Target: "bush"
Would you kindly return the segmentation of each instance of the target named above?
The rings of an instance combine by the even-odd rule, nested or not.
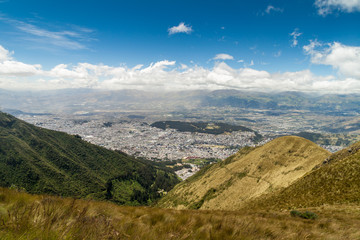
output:
[[[314,220],[318,218],[317,214],[308,211],[302,212],[296,210],[292,210],[291,212],[290,210],[290,215],[293,217],[298,217],[306,219]]]

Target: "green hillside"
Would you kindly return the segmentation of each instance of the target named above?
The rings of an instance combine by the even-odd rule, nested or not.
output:
[[[64,196],[87,197],[111,200],[120,204],[128,204],[132,205],[147,204],[160,197],[159,190],[169,191],[178,181],[177,177],[170,171],[153,166],[150,162],[132,158],[123,153],[107,150],[84,141],[78,136],[73,136],[60,132],[39,128],[17,119],[10,115],[0,112],[0,186],[22,188],[31,193],[44,193]]]
[[[158,206],[162,207],[179,208],[236,210],[245,206],[249,201],[267,193],[273,192],[288,186],[303,176],[331,154],[312,142],[303,138],[292,136],[287,136],[278,138],[260,147],[253,148],[249,147],[243,148],[236,154],[219,163],[211,165],[203,169],[193,176],[179,184],[164,197],[160,201]]]
[[[333,154],[324,161],[322,165],[287,188],[279,192],[260,198],[255,202],[255,206],[270,208],[295,208],[316,206],[320,206],[326,204],[360,204],[360,141],[346,149],[345,149]]]
[[[225,123],[219,123],[197,122],[193,122],[171,121],[159,121],[151,124],[151,126],[165,130],[169,128],[171,129],[175,129],[181,132],[192,132],[212,134],[221,134],[234,132],[238,131],[245,132],[254,132],[255,134],[254,141],[260,141],[262,138],[262,136],[253,130],[242,126],[232,125]]]

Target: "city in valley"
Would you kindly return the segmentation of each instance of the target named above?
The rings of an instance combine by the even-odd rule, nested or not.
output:
[[[79,136],[83,139],[89,142],[109,149],[118,150],[135,157],[161,162],[172,162],[171,167],[176,166],[176,172],[181,178],[185,179],[195,173],[203,166],[207,164],[222,160],[234,154],[241,148],[245,146],[256,146],[261,145],[276,137],[277,132],[267,133],[267,124],[264,124],[264,129],[259,125],[253,124],[254,128],[263,135],[260,139],[256,139],[256,132],[250,129],[247,131],[235,131],[225,132],[221,134],[213,134],[195,131],[191,132],[185,131],[180,131],[170,128],[162,129],[151,125],[157,119],[136,115],[112,117],[98,116],[85,116],[60,114],[54,115],[49,114],[39,115],[19,114],[20,118],[39,127],[60,131]],[[321,146],[333,152],[345,147],[343,146],[337,146],[333,142],[334,134],[325,137],[327,144]],[[274,120],[273,123],[287,122],[284,119]],[[213,123],[209,123],[208,127],[213,127]],[[195,159],[203,159],[203,161],[195,161]],[[291,120],[286,123],[291,126]],[[325,139],[320,139],[319,145]],[[342,139],[338,135],[336,139]]]
[[[360,95],[352,94],[345,95],[337,94],[314,94],[295,92],[262,93],[231,90],[208,91],[154,92],[124,90],[120,91],[112,91],[77,89],[56,91],[43,91],[36,94],[31,92],[2,91],[0,98],[2,110],[40,127],[61,131],[79,136],[86,141],[111,149],[118,150],[137,158],[143,158],[159,162],[172,162],[171,166],[180,171],[185,177],[194,172],[200,167],[215,161],[222,160],[237,152],[242,146],[257,146],[277,137],[287,135],[296,135],[309,139],[329,151],[334,152],[360,140],[360,132],[359,111]],[[242,130],[213,132],[193,129],[181,131],[171,127],[154,127],[153,123],[160,121],[179,121],[186,124],[207,123],[206,129],[217,128],[216,124],[228,124],[228,126],[238,126]],[[206,159],[197,162],[192,159]],[[186,166],[183,170],[178,164]]]

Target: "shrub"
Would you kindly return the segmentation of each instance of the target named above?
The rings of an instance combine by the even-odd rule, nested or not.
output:
[[[318,218],[317,214],[314,213],[309,211],[301,212],[296,210],[292,210],[291,212],[290,210],[290,215],[293,217],[298,217],[306,219],[314,220]]]

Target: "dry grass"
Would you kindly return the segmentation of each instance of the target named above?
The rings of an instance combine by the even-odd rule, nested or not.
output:
[[[290,216],[289,211],[282,212],[250,211],[234,212],[224,211],[175,210],[144,207],[124,207],[105,202],[98,202],[46,196],[36,196],[0,188],[0,239],[146,239],[292,239],[360,239],[360,208],[356,206],[333,206],[309,209],[319,215],[318,220],[307,220]]]
[[[290,186],[281,191],[259,197],[259,198],[251,202],[251,207],[261,208],[282,209],[308,207],[316,207],[326,204],[330,205],[339,204],[360,204],[360,142],[347,148],[332,155],[325,161],[323,165],[308,174]]]
[[[288,186],[309,172],[317,165],[318,165],[331,154],[310,141],[303,138],[291,136],[276,139],[260,147],[250,149],[248,148],[241,150],[236,154],[223,161],[212,166],[203,174],[198,174],[187,180],[179,184],[166,196],[160,200],[159,206],[181,209],[188,208],[237,210],[245,206],[251,200],[263,194],[269,193]],[[210,199],[208,196],[210,189],[214,192]]]

